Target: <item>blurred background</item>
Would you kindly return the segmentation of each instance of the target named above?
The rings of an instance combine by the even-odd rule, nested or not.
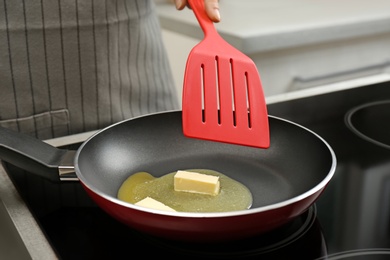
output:
[[[307,0],[275,0],[271,1],[261,0],[220,0],[220,11],[222,20],[216,27],[222,37],[232,45],[250,57],[256,64],[262,80],[264,92],[267,97],[308,88],[324,87],[335,83],[368,78],[377,78],[390,77],[390,0],[343,0],[337,1],[319,0],[315,1]],[[163,35],[180,97],[186,60],[191,49],[203,38],[203,34],[192,11],[187,8],[179,13],[175,8],[171,0],[155,0],[156,2],[163,31]]]

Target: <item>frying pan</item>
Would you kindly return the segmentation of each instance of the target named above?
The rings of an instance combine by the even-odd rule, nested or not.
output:
[[[319,135],[297,124],[277,117],[269,116],[271,147],[266,149],[216,142],[184,137],[182,130],[181,111],[171,111],[142,116],[117,123],[99,131],[84,142],[74,154],[74,169],[78,179],[87,193],[100,207],[117,220],[137,230],[150,235],[169,239],[202,242],[233,240],[262,234],[285,224],[306,211],[317,199],[326,187],[335,172],[336,158],[332,148]],[[177,212],[168,212],[145,208],[118,200],[116,194],[123,181],[135,172],[146,171],[157,177],[182,169],[200,169],[216,170],[240,182],[249,188],[253,197],[253,203],[251,209],[231,212],[205,213]],[[58,170],[67,156],[73,152],[53,147],[37,139],[2,128],[0,132],[0,158],[10,163],[54,181],[60,180]]]

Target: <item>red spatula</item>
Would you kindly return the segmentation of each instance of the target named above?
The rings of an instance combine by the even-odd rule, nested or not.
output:
[[[204,33],[204,39],[192,49],[188,57],[184,77],[182,107],[183,134],[188,137],[262,148],[268,148],[270,144],[268,116],[264,95],[258,71],[253,61],[245,55],[226,42],[217,32],[212,21],[207,16],[204,9],[204,0],[190,0],[189,3]]]

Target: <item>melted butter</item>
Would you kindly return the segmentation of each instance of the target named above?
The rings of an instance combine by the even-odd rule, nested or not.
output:
[[[252,203],[252,195],[248,188],[239,182],[219,172],[205,169],[197,169],[195,170],[185,170],[212,175],[219,176],[221,188],[219,194],[215,196],[177,191],[174,190],[174,176],[176,172],[169,173],[163,176],[156,178],[146,172],[139,172],[132,175],[125,180],[119,189],[117,197],[119,199],[133,204],[147,197],[150,197],[161,202],[177,211],[186,212],[223,212],[249,209]]]

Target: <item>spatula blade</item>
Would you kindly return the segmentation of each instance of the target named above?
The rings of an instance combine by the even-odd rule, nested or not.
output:
[[[254,64],[250,62],[223,57],[209,57],[195,52],[190,54],[188,59],[184,81],[183,98],[183,132],[185,136],[194,138],[264,148],[268,148],[270,144],[269,135],[268,117],[261,82],[256,68]]]

